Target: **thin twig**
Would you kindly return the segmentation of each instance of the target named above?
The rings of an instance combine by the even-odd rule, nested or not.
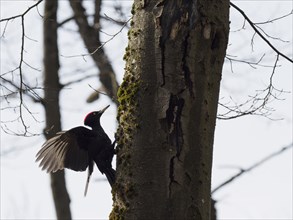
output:
[[[25,19],[24,21],[25,16],[29,11],[35,7],[37,8],[37,6],[44,0],[39,0],[34,4],[29,7],[21,14],[2,19],[0,19],[0,23],[6,21],[6,24],[3,31],[2,36],[3,38],[6,29],[7,27],[7,23],[11,20],[13,20],[17,18],[21,18],[21,43],[20,56],[20,60],[17,68],[16,69],[12,71],[12,73],[16,70],[19,70],[19,86],[13,86],[19,89],[18,90],[18,91],[20,99],[19,108],[19,114],[20,114],[19,118],[24,129],[23,135],[26,136],[28,132],[28,126],[27,126],[23,117],[23,111],[25,110],[29,113],[31,113],[24,103],[23,95],[24,87],[23,89],[24,83],[23,78],[23,74],[22,67],[24,63],[30,67],[32,67],[26,63],[24,60],[25,36],[26,38],[25,31]],[[0,78],[4,79],[3,77]],[[33,68],[33,69],[37,70],[34,68]],[[13,85],[13,83],[10,84]],[[32,117],[34,117],[33,114]]]
[[[289,57],[285,55],[273,46],[267,38],[266,40],[266,37],[262,34],[260,32],[257,27],[256,28],[254,21],[253,23],[245,13],[243,10],[242,10],[237,6],[231,2],[230,1],[230,5],[238,11],[247,21],[253,29],[267,44],[278,54],[290,62],[293,63],[293,60],[289,58]]]
[[[290,10],[292,11],[287,14],[273,19],[263,22],[254,22],[255,25],[262,25],[270,23],[273,23],[275,21],[280,20],[293,14],[293,10]]]
[[[104,47],[107,43],[113,40],[117,35],[121,33],[123,29],[127,26],[127,23],[133,18],[129,18],[125,23],[120,29],[119,31],[112,35],[113,36],[104,42],[93,51],[89,53],[80,54],[76,55],[69,55],[71,56],[63,55],[59,55],[65,58],[70,58],[81,57],[85,58],[86,56],[90,56],[94,54],[99,50]]]
[[[39,5],[43,0],[39,0],[38,2],[31,6],[24,12],[21,14],[17,15],[2,19],[0,19],[0,22],[12,20],[19,17],[23,17],[33,8]]]
[[[274,100],[281,100],[277,97],[281,94],[285,92],[286,91],[280,90],[278,89],[273,86],[273,77],[275,73],[278,66],[279,56],[281,55],[277,54],[272,70],[269,80],[268,86],[264,89],[262,90],[256,91],[256,94],[252,96],[247,100],[243,103],[239,104],[233,101],[232,97],[230,97],[231,101],[235,104],[229,107],[228,103],[222,104],[224,103],[219,102],[219,105],[225,109],[226,109],[226,113],[222,113],[217,116],[217,119],[224,120],[228,120],[237,118],[249,115],[254,115],[263,116],[268,118],[272,120],[276,120],[269,117],[271,114],[270,112],[274,111],[274,109],[267,106],[270,101],[271,96],[273,101]],[[242,110],[245,106],[249,106],[246,110]],[[272,93],[274,91],[278,92],[278,95]]]

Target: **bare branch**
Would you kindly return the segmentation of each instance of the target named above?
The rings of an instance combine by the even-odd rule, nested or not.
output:
[[[273,158],[274,158],[287,150],[293,147],[293,143],[290,144],[271,154],[262,159],[249,167],[245,169],[240,169],[240,171],[236,174],[231,177],[212,190],[212,194],[221,189],[225,186],[234,181],[234,180],[256,168]]]
[[[100,16],[101,8],[102,0],[96,0],[94,1],[95,3],[95,9],[94,18],[94,22],[93,27],[98,30],[102,29],[101,28],[100,20]]]
[[[101,16],[101,18],[105,19],[105,20],[113,22],[113,23],[121,26],[125,26],[125,24],[128,29],[129,27],[128,25],[129,19],[127,20],[117,20],[110,17],[106,14],[103,15],[105,16]]]
[[[0,19],[0,23],[1,22],[7,21],[6,22],[2,36],[3,37],[7,27],[8,21],[13,20],[17,18],[21,18],[21,41],[20,56],[20,60],[18,65],[19,66],[10,72],[13,72],[19,69],[19,86],[14,85],[11,81],[10,83],[11,85],[18,89],[20,101],[19,106],[19,118],[24,129],[23,135],[26,136],[28,132],[28,126],[27,126],[23,117],[23,111],[25,110],[30,113],[29,109],[25,106],[23,96],[24,87],[23,89],[24,84],[23,79],[23,72],[22,68],[23,64],[24,63],[30,67],[32,67],[24,61],[24,57],[25,37],[26,37],[25,32],[25,23],[24,19],[26,14],[32,9],[38,6],[43,0],[39,0],[25,11],[21,14],[9,17],[9,18]],[[2,81],[3,80],[5,78],[1,77]],[[10,82],[7,79],[6,82]]]
[[[109,39],[102,43],[97,47],[96,48],[96,49],[89,53],[80,54],[74,55],[60,55],[63,57],[67,58],[82,57],[91,56],[98,52],[101,49],[108,43],[113,40],[116,36],[120,34],[127,25],[128,23],[131,19],[132,18],[129,18],[118,31],[114,34],[107,34],[108,36],[112,36]]]
[[[289,43],[291,41],[287,41],[277,37],[274,37],[265,32],[262,28],[257,25],[255,25],[261,32],[269,38],[274,39],[272,40],[277,40],[285,43]]]
[[[19,89],[20,101],[19,109],[20,117],[21,122],[25,130],[24,131],[24,136],[25,136],[27,132],[27,128],[28,128],[24,121],[23,116],[23,104],[24,106],[23,99],[23,92],[22,94],[23,88],[23,83],[22,66],[23,61],[24,45],[24,38],[25,34],[24,25],[24,16],[21,16],[21,25],[22,29],[21,46],[21,56],[18,68],[19,68],[20,85]]]
[[[231,62],[235,62],[244,63],[248,65],[254,69],[256,69],[256,66],[265,67],[267,67],[271,68],[275,66],[269,65],[265,65],[261,64],[261,62],[265,56],[265,54],[264,54],[260,57],[258,61],[252,61],[240,59],[236,59],[227,54],[225,58]],[[232,70],[231,72],[233,72]]]
[[[23,82],[23,86],[25,86],[25,87],[24,89],[23,87],[21,92],[23,95],[27,95],[30,98],[35,102],[38,102],[43,104],[43,99],[37,94],[35,90],[42,90],[45,88],[37,87],[32,87]],[[5,82],[0,84],[2,85],[0,86],[4,86],[4,84],[5,83],[7,83],[11,86],[17,90],[15,91],[9,90],[6,86],[6,90],[7,90],[14,93],[15,94],[19,93],[20,89],[21,91],[21,88],[11,81],[4,78],[5,77],[0,76],[0,78],[3,82]],[[6,94],[2,96],[6,97],[8,96],[10,96]]]
[[[6,124],[2,123],[1,122],[0,126],[3,131],[4,132],[9,135],[18,136],[24,136],[22,131],[16,132],[10,129],[9,128]],[[42,134],[32,133],[28,131],[27,130],[26,137],[32,137],[41,135]],[[19,118],[15,119],[15,121],[19,120],[17,119]],[[9,121],[12,122],[14,121]]]
[[[113,22],[111,23],[116,24],[121,26],[125,26],[126,23],[126,27],[129,28],[127,24],[128,24],[128,20],[117,20],[112,18],[105,14],[103,15],[105,16],[100,15],[100,18],[105,20],[108,21]],[[75,19],[75,16],[70,16],[72,17],[69,17],[58,23],[58,27],[60,27],[69,22]],[[95,15],[89,15],[89,17],[90,17]]]
[[[279,55],[281,56],[290,62],[293,63],[293,60],[289,58],[289,57],[285,55],[273,46],[267,38],[266,40],[266,38],[258,29],[254,22],[253,23],[245,13],[244,11],[239,8],[239,7],[234,4],[235,3],[230,2],[230,5],[234,8],[243,16],[253,29],[261,38],[262,39]]]
[[[120,33],[121,33],[123,29],[127,23],[114,35],[107,41],[102,43],[100,40],[100,34],[99,30],[95,27],[90,25],[85,14],[85,9],[80,1],[70,1],[70,4],[75,15],[75,20],[79,28],[79,32],[86,46],[89,53],[87,54],[77,55],[84,57],[90,55],[93,59],[96,65],[100,71],[99,76],[100,80],[109,96],[116,96],[118,88],[118,83],[114,71],[110,62],[106,54],[103,49],[103,46],[110,41]],[[69,57],[75,57],[74,55]],[[100,13],[99,11],[95,13]]]
[[[99,90],[94,89],[89,83],[88,86],[96,92],[96,93],[104,95],[110,98],[111,100],[116,101],[118,100],[115,100],[115,97],[111,97],[106,93]]]
[[[91,75],[84,76],[78,79],[74,80],[71,81],[61,85],[61,87],[67,87],[73,84],[75,84],[81,82],[86,79],[93,78],[91,77],[96,77],[96,73],[95,75],[91,74]]]
[[[69,22],[75,18],[76,17],[73,16],[69,17],[58,23],[57,27],[60,27]]]
[[[280,20],[293,14],[293,10],[290,10],[292,11],[287,14],[273,19],[265,21],[266,22],[254,22],[255,25],[262,25],[270,23],[273,23],[275,21]]]
[[[39,0],[38,2],[29,7],[26,11],[21,14],[17,15],[2,19],[0,19],[0,22],[7,21],[9,21],[20,17],[24,17],[29,11],[35,7],[36,7],[44,0]]]
[[[1,33],[1,38],[5,38],[4,37],[8,24],[9,21],[6,21],[3,31],[2,35]]]
[[[256,91],[256,94],[241,104],[237,103],[230,97],[230,101],[234,103],[231,106],[230,103],[223,103],[219,102],[219,105],[227,111],[224,113],[218,114],[217,118],[221,120],[226,120],[233,119],[249,115],[254,115],[263,116],[273,120],[277,120],[270,118],[271,113],[275,109],[267,107],[267,104],[274,100],[280,100],[279,96],[285,92],[274,87],[273,82],[273,78],[275,71],[278,66],[279,54],[277,54],[275,62],[272,68],[272,73],[271,73],[268,86],[265,89]],[[242,109],[248,106],[246,110]],[[231,62],[232,58],[230,61]]]

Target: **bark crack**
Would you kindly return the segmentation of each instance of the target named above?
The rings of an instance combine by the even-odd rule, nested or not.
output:
[[[193,98],[194,98],[193,85],[193,83],[190,77],[191,76],[191,72],[188,65],[187,61],[188,55],[188,44],[189,34],[187,34],[182,44],[183,48],[182,65],[183,70],[184,72],[184,76],[185,84],[189,91],[190,96]]]
[[[163,82],[162,82],[161,86],[162,88],[165,84],[165,69],[164,65],[165,61],[165,45],[163,41],[162,36],[161,36],[159,40],[159,44],[161,49],[161,68],[162,78]]]
[[[184,104],[184,99],[179,97],[176,95],[171,94],[170,97],[169,103],[169,107],[166,112],[166,116],[168,128],[169,138],[169,143],[170,145],[175,147],[176,151],[176,154],[170,159],[169,172],[169,197],[171,197],[172,188],[172,184],[177,183],[175,184],[179,184],[179,183],[175,178],[175,160],[176,158],[179,162],[180,160],[180,154],[182,149],[183,143],[183,136],[181,122],[181,117]]]
[[[169,197],[171,197],[172,189],[172,184],[177,183],[175,184],[180,184],[175,180],[174,169],[174,158],[175,160],[177,156],[173,156],[170,160],[169,173],[169,180],[170,178],[169,185]]]
[[[176,95],[171,94],[169,102],[169,107],[166,112],[167,122],[169,134],[169,141],[171,145],[176,147],[176,156],[179,157],[182,149],[183,142],[181,121],[181,117],[184,104],[184,99],[179,97]]]

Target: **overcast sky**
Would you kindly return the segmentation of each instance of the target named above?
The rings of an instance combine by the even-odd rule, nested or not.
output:
[[[273,120],[257,116],[249,116],[232,120],[218,120],[216,127],[213,176],[213,187],[217,186],[242,168],[246,168],[268,155],[292,143],[292,64],[281,57],[273,79],[274,86],[278,89],[286,91],[280,95],[280,101],[275,100],[268,105],[276,110],[270,116]],[[35,162],[35,155],[45,140],[42,135],[26,138],[7,134],[1,129],[1,219],[55,219],[55,213],[50,188],[49,175],[40,170]],[[292,219],[292,156],[292,147],[291,149],[241,177],[216,193],[213,198],[217,200],[217,208],[219,219]],[[74,219],[107,219],[112,207],[111,189],[105,179],[96,169],[91,180],[87,197],[83,197],[87,172],[79,173],[66,170],[67,185],[71,198],[71,208]],[[112,104],[102,117],[102,124],[110,138],[113,139],[117,124],[116,119],[116,108],[107,97],[102,96],[100,100],[92,104],[85,104],[86,97],[93,91],[89,84],[95,88],[100,85],[97,78],[92,78],[64,89],[61,94],[62,128],[66,130],[82,124],[84,116],[89,112]],[[272,71],[272,67],[259,67],[255,69],[246,64],[234,62],[233,67],[227,59],[223,71],[220,99],[223,103],[231,102],[230,96],[236,103],[241,103],[268,85],[270,75]],[[265,54],[262,64],[272,66],[277,55],[256,35],[252,47],[251,40],[254,33],[246,22],[243,30],[243,17],[231,7],[231,32],[227,54],[236,59],[248,60],[256,62]],[[90,57],[79,56],[72,58],[67,57],[86,53],[82,41],[76,31],[75,22],[69,22],[59,31],[60,59],[62,65],[60,71],[63,83],[73,80],[83,75],[97,74]],[[42,19],[39,14],[43,14],[43,3],[36,10],[32,10],[25,18],[26,30],[25,59],[35,68],[42,70]],[[277,18],[292,12],[293,6],[292,1],[232,1],[238,6],[255,22],[262,22]],[[13,69],[18,65],[20,50],[20,19],[15,19],[6,26],[5,35],[1,37],[1,75]],[[274,46],[292,59],[292,15],[268,24],[259,24],[270,36],[283,40],[269,39]],[[127,42],[127,30],[125,29],[104,47],[110,57],[119,81],[122,81],[124,65],[122,58]],[[45,125],[43,108],[27,99],[24,100],[35,114],[38,123],[26,114],[25,119],[33,133],[40,134]],[[1,10],[0,19],[21,13],[35,1],[1,1]],[[121,2],[127,11],[126,18],[130,16],[131,1],[108,1],[103,4],[103,12],[112,17],[119,18],[112,6]],[[26,79],[33,85],[41,85],[41,73],[25,66]],[[61,21],[72,14],[67,1],[60,1],[60,7],[57,20]],[[116,34],[121,28],[103,20],[102,31],[109,34]],[[1,121],[9,121],[15,118],[17,113],[11,110],[2,110]],[[20,122],[7,123],[8,128],[16,132],[21,130]],[[1,35],[5,27],[5,23],[0,23]],[[102,33],[103,41],[112,37]],[[1,99],[1,109],[6,106],[6,102]],[[86,6],[90,6],[90,1],[86,1]],[[219,109],[219,113],[223,113],[223,109]],[[17,102],[11,100],[12,105]],[[17,72],[13,75],[17,78]]]

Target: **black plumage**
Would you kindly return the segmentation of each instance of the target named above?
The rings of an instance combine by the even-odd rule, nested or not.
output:
[[[88,167],[88,176],[85,191],[85,195],[86,195],[90,177],[93,171],[94,163],[95,163],[102,174],[105,174],[111,186],[115,183],[115,171],[111,165],[114,154],[114,143],[112,144],[110,139],[104,131],[100,124],[100,117],[109,106],[108,106],[99,111],[89,113],[85,118],[84,125],[91,127],[91,129],[81,126],[73,128],[67,131],[58,132],[55,136],[45,142],[36,156],[37,157],[36,161],[40,161],[40,167],[48,172],[55,172],[67,168],[76,171],[85,171]]]

